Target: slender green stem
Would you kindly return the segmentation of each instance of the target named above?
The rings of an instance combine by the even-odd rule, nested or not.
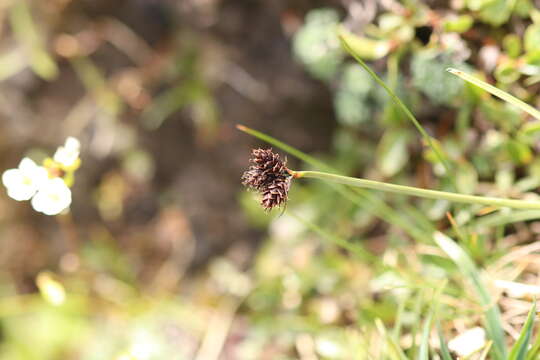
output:
[[[346,37],[340,32],[338,35],[342,45],[349,53],[360,65],[380,86],[384,88],[394,103],[404,112],[407,117],[414,125],[426,142],[427,144],[432,150],[437,158],[443,165],[448,175],[451,175],[451,167],[448,160],[441,152],[434,142],[432,137],[428,134],[419,122],[408,108],[395,93],[356,53],[351,47],[347,41]],[[455,186],[453,177],[450,176],[451,183]]]
[[[506,207],[518,209],[540,209],[540,202],[499,198],[468,195],[441,191],[431,190],[407,186],[386,183],[370,180],[343,176],[329,173],[314,171],[299,171],[294,173],[295,178],[314,178],[357,187],[377,190],[394,193],[433,199],[464,203],[501,207]]]

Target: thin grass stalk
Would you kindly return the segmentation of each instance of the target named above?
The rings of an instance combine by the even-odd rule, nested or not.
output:
[[[311,178],[333,182],[351,186],[388,192],[404,195],[463,203],[500,207],[507,207],[517,209],[540,209],[540,202],[490,197],[478,196],[447,192],[386,183],[370,180],[350,177],[316,171],[298,171],[293,175],[297,178]]]
[[[505,92],[471,75],[459,70],[452,68],[447,68],[446,71],[461,78],[462,79],[478,87],[479,87],[497,97],[515,106],[525,112],[529,114],[538,120],[540,120],[540,112],[528,104]]]
[[[454,179],[451,175],[451,167],[446,158],[439,150],[434,143],[432,138],[426,131],[412,113],[391,88],[387,86],[385,82],[360,58],[350,46],[342,33],[338,33],[338,36],[342,45],[347,51],[369,74],[380,86],[384,88],[392,100],[405,114],[414,125],[426,142],[429,147],[431,148],[438,160],[442,163],[455,188]]]

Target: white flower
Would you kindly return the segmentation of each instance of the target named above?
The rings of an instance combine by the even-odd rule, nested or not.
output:
[[[28,200],[36,193],[43,183],[48,180],[48,172],[44,167],[36,165],[36,163],[30,159],[25,157],[21,161],[17,169],[10,169],[5,171],[2,176],[2,181],[7,190],[8,196],[18,201]]]
[[[65,142],[64,146],[60,146],[56,151],[53,157],[55,161],[59,163],[65,167],[71,167],[76,162],[79,157],[80,151],[80,141],[73,137],[68,137]]]
[[[70,206],[72,200],[71,191],[69,188],[61,178],[54,178],[48,180],[41,186],[36,194],[32,199],[31,203],[34,210],[41,212],[47,215],[54,215],[58,214]]]

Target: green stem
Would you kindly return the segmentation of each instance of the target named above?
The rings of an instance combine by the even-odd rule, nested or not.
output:
[[[382,87],[383,87],[393,101],[405,114],[420,133],[437,158],[441,163],[445,169],[447,175],[451,175],[451,166],[447,158],[441,152],[434,142],[432,137],[428,134],[419,122],[408,108],[395,93],[356,53],[349,44],[343,33],[337,33],[342,45],[347,51],[374,80]],[[455,189],[456,186],[453,177],[449,176],[450,180]]]
[[[456,193],[432,190],[394,184],[385,183],[371,180],[349,177],[329,173],[314,171],[299,171],[294,173],[294,178],[314,178],[357,187],[377,190],[394,193],[433,199],[472,204],[476,204],[499,207],[505,207],[517,209],[540,209],[540,202],[489,197],[460,194]]]

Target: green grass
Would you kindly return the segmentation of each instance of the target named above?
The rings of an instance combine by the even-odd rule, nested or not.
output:
[[[357,255],[356,259],[376,265],[376,271],[395,274],[406,282],[412,279],[419,279],[417,301],[412,304],[400,303],[393,321],[394,328],[389,330],[381,318],[374,318],[375,331],[385,344],[382,350],[383,358],[400,360],[414,358],[420,360],[430,359],[435,352],[444,360],[453,358],[446,344],[446,337],[437,318],[437,334],[440,344],[438,349],[431,348],[432,326],[435,318],[452,312],[448,305],[436,306],[441,296],[450,296],[454,299],[469,299],[480,306],[482,315],[479,319],[486,329],[489,339],[476,356],[480,359],[504,360],[509,359],[533,359],[540,348],[540,341],[529,347],[533,332],[533,321],[536,307],[533,305],[517,341],[508,349],[500,308],[497,304],[498,297],[485,282],[489,280],[465,249],[441,231],[433,231],[433,225],[422,212],[412,211],[407,202],[398,202],[396,207],[386,203],[369,191],[338,186],[330,184],[336,192],[362,209],[403,230],[420,244],[436,244],[454,264],[454,267],[440,266],[446,273],[446,279],[457,279],[459,283],[452,283],[445,289],[441,288],[438,296],[431,301],[431,306],[425,309],[424,291],[432,279],[420,279],[414,274],[414,270],[399,262],[389,265],[376,259],[364,249],[338,236],[331,229],[325,230],[311,221],[302,220],[298,215],[292,215],[299,221],[326,240]],[[471,221],[466,228],[460,228],[453,216],[449,215],[452,226],[448,231],[457,235],[462,242],[475,241],[476,231],[496,226],[500,227],[522,221],[537,219],[540,215],[537,210],[514,210],[494,213]],[[312,168],[335,173],[337,170],[289,145],[261,132],[239,125],[239,129],[296,157]],[[386,90],[395,103],[407,115],[442,162],[446,163],[431,141],[431,137],[425,131],[407,108],[388,86],[358,57],[352,54],[361,66]],[[497,89],[490,87],[459,72],[459,76],[504,99],[533,115],[534,111],[516,99]],[[314,174],[313,177],[334,182],[334,178],[353,179],[349,181],[335,181],[346,185],[357,186],[356,182],[362,181],[362,188],[365,180],[343,177],[311,171],[299,172],[300,176]],[[412,337],[412,345],[404,349],[399,340],[405,333]],[[416,322],[405,326],[404,321],[407,313],[415,314]],[[345,38],[341,37],[342,45],[351,53]],[[417,258],[419,266],[429,265],[421,258]],[[484,261],[489,261],[489,254],[478,254],[485,257]],[[471,294],[464,293],[469,287],[475,291]],[[448,173],[448,177],[455,179],[455,175]],[[420,343],[415,343],[418,334]],[[531,201],[532,206],[536,206],[536,202]],[[415,222],[406,223],[407,219]]]

